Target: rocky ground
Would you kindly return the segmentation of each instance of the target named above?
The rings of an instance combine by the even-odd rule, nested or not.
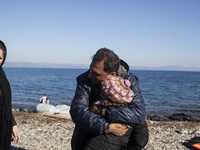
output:
[[[18,124],[19,132],[20,130],[21,139],[20,144],[16,145],[12,145],[12,149],[17,150],[71,150],[70,146],[70,142],[74,127],[73,122],[69,119],[64,119],[44,116],[40,113],[21,112],[15,111],[13,113]],[[173,121],[169,122],[165,121],[153,121],[147,120],[149,128],[150,138],[149,136],[149,141],[144,150],[184,150],[191,149],[189,150],[196,149],[190,145],[200,142],[200,122]]]

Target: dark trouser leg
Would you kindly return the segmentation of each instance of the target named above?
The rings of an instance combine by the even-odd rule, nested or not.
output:
[[[72,150],[83,150],[89,137],[90,137],[90,133],[87,132],[80,128],[81,127],[75,126],[75,128],[72,136],[71,145]]]
[[[149,135],[148,129],[146,121],[145,120],[144,124],[140,125],[137,125],[133,126],[133,130],[131,134],[131,136],[128,143],[127,148],[129,150],[142,150],[140,149],[144,148],[148,141]]]
[[[120,150],[124,148],[127,144],[130,136],[132,132],[132,128],[130,129],[122,136],[116,136],[112,134],[105,134],[97,136],[94,136],[89,139],[87,144],[84,150]]]

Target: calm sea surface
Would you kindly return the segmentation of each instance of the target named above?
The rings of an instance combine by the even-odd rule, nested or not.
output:
[[[140,82],[140,86],[144,98],[147,111],[148,114],[165,115],[172,113],[183,113],[192,115],[198,117],[200,116],[200,72],[172,71],[146,71],[136,70],[131,72],[139,78]],[[45,96],[50,96],[50,104],[57,105],[62,104],[66,104],[70,105],[73,98],[76,86],[76,77],[87,69],[63,69],[23,68],[4,68],[8,79],[11,85],[12,91],[12,102],[13,108],[19,108],[34,109],[39,102],[40,97]]]

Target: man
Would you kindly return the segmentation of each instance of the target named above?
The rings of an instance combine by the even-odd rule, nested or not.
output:
[[[145,117],[146,113],[145,110],[144,101],[140,91],[138,78],[133,75],[129,72],[129,68],[127,64],[123,61],[119,59],[117,55],[112,51],[106,48],[101,48],[103,49],[99,49],[93,57],[92,62],[88,71],[80,75],[77,79],[77,86],[76,90],[75,95],[72,102],[70,112],[73,122],[76,124],[72,138],[72,150],[81,150],[83,149],[88,150],[93,149],[97,150],[104,149],[111,149],[115,150],[120,149],[127,145],[127,149],[142,149],[146,144],[148,140],[148,132],[147,125],[145,121]],[[98,99],[100,99],[100,93],[101,91],[100,86],[102,81],[107,78],[113,77],[115,76],[119,76],[125,79],[128,79],[131,83],[131,88],[135,95],[134,99],[132,101],[128,106],[118,109],[113,107],[102,110],[103,114],[103,117],[97,115],[90,110],[90,105]],[[127,125],[133,126],[130,131]],[[130,136],[129,143],[127,140]]]

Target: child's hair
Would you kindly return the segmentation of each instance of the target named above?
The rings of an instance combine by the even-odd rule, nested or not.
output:
[[[108,100],[100,100],[102,101],[98,101],[94,104],[96,104],[105,108],[110,107],[122,107],[128,105],[128,103],[119,103],[111,102]]]
[[[132,100],[134,96],[134,94],[132,90],[130,89],[130,85],[131,85],[129,80],[126,80],[120,77],[111,77],[113,78],[106,79],[102,82],[101,91],[102,89],[101,95],[103,100],[98,104],[104,107],[109,107],[113,106],[116,107],[125,106],[129,104]]]

